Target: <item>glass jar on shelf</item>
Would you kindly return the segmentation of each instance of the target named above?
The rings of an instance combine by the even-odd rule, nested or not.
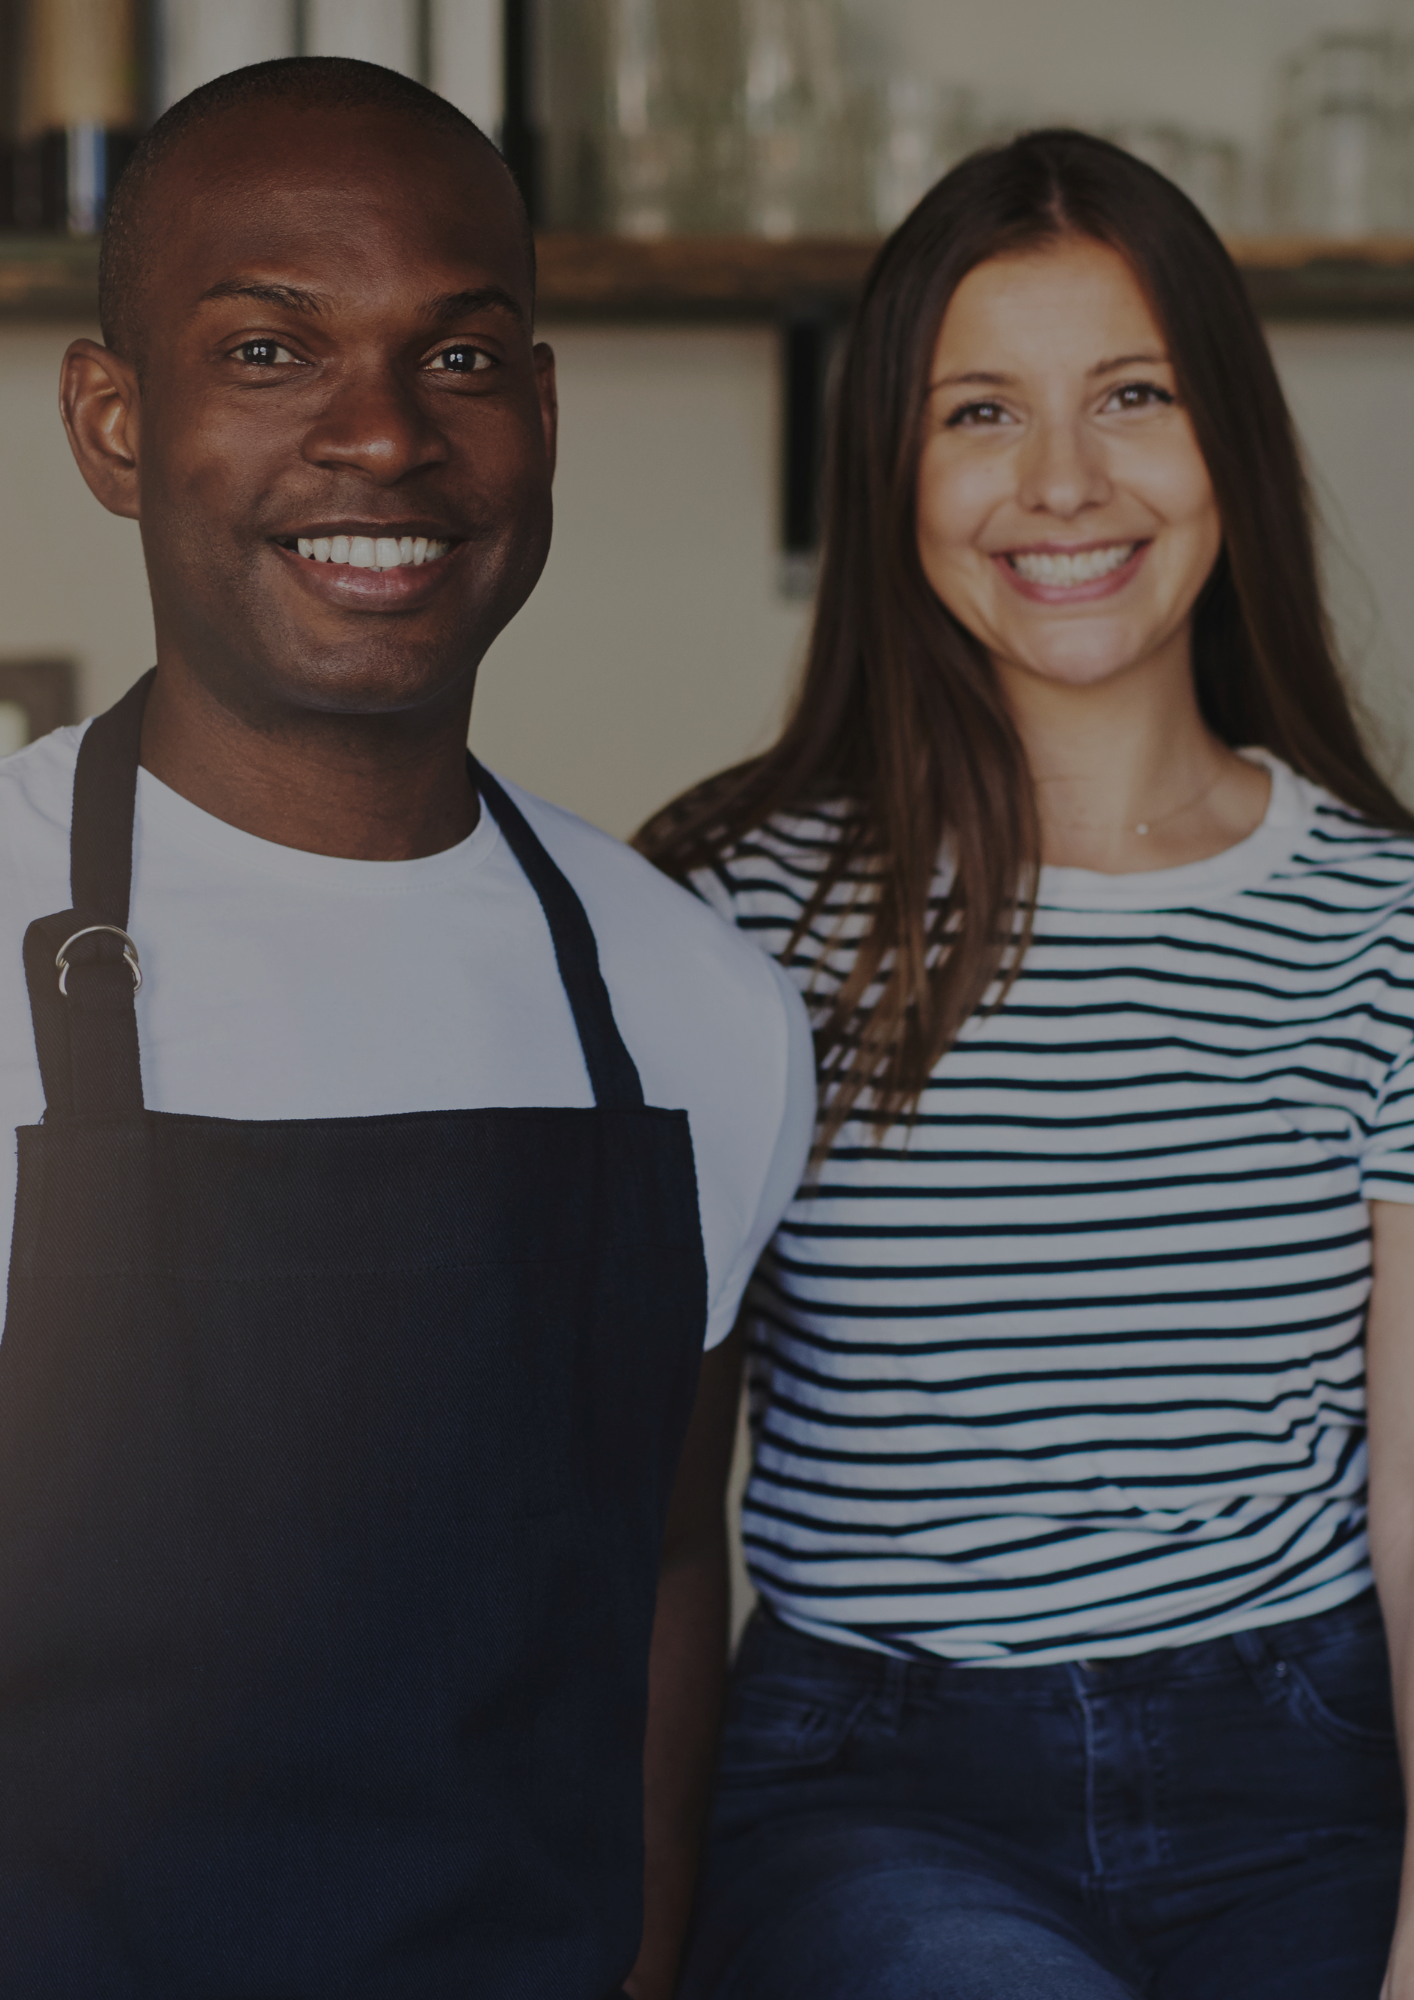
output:
[[[1283,67],[1277,141],[1272,162],[1272,212],[1277,226],[1334,237],[1355,238],[1399,229],[1407,224],[1404,99],[1405,52],[1403,43],[1386,29],[1337,29],[1317,36]]]

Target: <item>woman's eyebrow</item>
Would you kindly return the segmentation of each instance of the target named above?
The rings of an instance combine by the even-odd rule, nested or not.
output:
[[[1013,383],[1017,378],[1009,374],[976,370],[941,377],[927,385],[930,391],[947,387],[969,385],[989,387],[1001,387]]]
[[[1161,352],[1144,352],[1124,355],[1099,362],[1087,372],[1092,378],[1121,369],[1138,365],[1157,366],[1170,365],[1168,356]]]

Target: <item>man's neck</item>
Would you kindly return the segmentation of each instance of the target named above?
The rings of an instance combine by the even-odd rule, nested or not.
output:
[[[405,715],[377,716],[286,710],[251,717],[235,713],[181,666],[160,666],[144,716],[141,762],[151,774],[203,811],[258,838],[307,852],[368,861],[415,859],[442,851],[467,837],[477,824],[479,803],[466,771],[466,744],[470,697],[414,724]]]

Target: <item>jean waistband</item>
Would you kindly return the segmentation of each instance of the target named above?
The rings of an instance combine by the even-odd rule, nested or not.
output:
[[[959,1662],[936,1656],[903,1657],[844,1642],[827,1640],[792,1626],[765,1605],[757,1606],[743,1636],[736,1660],[738,1673],[777,1673],[852,1689],[862,1696],[887,1690],[895,1697],[909,1692],[925,1697],[930,1689],[953,1696],[966,1692],[966,1683],[985,1676],[988,1694],[994,1698],[1003,1684],[1011,1686],[1019,1698],[1072,1688],[1074,1667],[1080,1665],[1112,1687],[1253,1669],[1263,1657],[1296,1659],[1342,1638],[1356,1640],[1366,1631],[1372,1644],[1384,1647],[1383,1625],[1375,1590],[1368,1588],[1346,1604],[1304,1618],[1253,1627],[1215,1639],[1127,1654],[1036,1665]]]

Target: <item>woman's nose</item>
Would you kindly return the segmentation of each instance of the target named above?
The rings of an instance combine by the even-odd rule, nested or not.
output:
[[[1022,449],[1020,500],[1027,508],[1069,518],[1089,506],[1103,503],[1110,495],[1110,483],[1101,449],[1082,423],[1070,418],[1042,418],[1035,423]]]

